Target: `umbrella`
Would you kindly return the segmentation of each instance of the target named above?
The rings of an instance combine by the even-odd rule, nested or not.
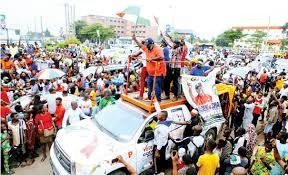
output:
[[[36,78],[41,79],[46,79],[50,80],[52,79],[61,77],[65,75],[66,74],[62,71],[58,69],[47,69],[40,71],[36,76]]]
[[[96,67],[98,66],[90,66],[92,67],[87,67],[89,68],[85,69],[81,72],[84,78],[85,77],[86,77],[90,75],[90,74],[94,75],[97,69],[97,74],[98,74],[102,73],[104,68],[101,66]]]

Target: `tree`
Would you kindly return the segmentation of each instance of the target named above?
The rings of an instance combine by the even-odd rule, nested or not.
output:
[[[288,38],[288,22],[287,22],[283,25],[283,29],[282,31]]]
[[[281,49],[284,50],[288,50],[288,38],[284,38],[286,39],[282,39],[281,42]]]
[[[89,25],[84,21],[80,20],[77,21],[75,21],[74,24],[75,28],[75,32],[76,38],[83,42],[84,42],[85,39],[84,39],[80,33],[81,29]]]
[[[215,40],[216,45],[218,46],[225,47],[232,46],[234,44],[235,40],[239,39],[245,36],[245,34],[243,34],[241,29],[231,29],[224,31],[222,34],[218,35],[216,39]]]
[[[114,28],[109,27],[105,27],[101,24],[100,23],[96,23],[94,24],[85,26],[80,30],[80,34],[81,38],[90,40],[95,41],[101,40],[99,41],[103,42],[108,39],[112,38],[114,36],[113,29]]]
[[[229,45],[228,40],[227,42],[227,38],[226,40],[223,34],[222,34],[218,36],[217,37],[215,40],[216,47],[217,46],[224,47],[228,47]]]
[[[264,40],[264,39],[267,35],[267,33],[262,31],[258,31],[258,30],[256,31],[252,34],[250,39],[248,39],[248,43],[249,41],[254,47],[258,52],[260,48]]]
[[[44,36],[47,37],[51,37],[52,36],[49,30],[48,29],[47,27],[44,33]]]
[[[82,43],[76,38],[69,38],[65,40],[64,43],[65,47],[69,46],[69,44],[74,44],[78,45]]]
[[[242,32],[242,30],[240,29],[230,29],[226,31],[223,34],[223,40],[224,38],[229,45],[233,45],[235,40],[239,39],[245,36]]]

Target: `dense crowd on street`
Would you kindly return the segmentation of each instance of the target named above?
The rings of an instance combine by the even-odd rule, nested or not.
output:
[[[23,44],[1,44],[1,154],[2,172],[6,174],[13,174],[13,168],[32,165],[36,157],[41,156],[41,162],[47,158],[47,153],[55,137],[57,131],[78,122],[83,119],[97,117],[96,113],[117,101],[122,93],[131,92],[140,93],[135,99],[147,101],[156,100],[160,103],[164,100],[170,99],[176,101],[183,96],[180,80],[180,75],[184,73],[196,76],[206,76],[216,68],[220,66],[221,70],[216,76],[216,83],[222,83],[236,86],[236,89],[231,116],[226,122],[222,132],[217,140],[210,139],[206,141],[200,134],[202,130],[202,119],[197,109],[191,109],[191,119],[181,124],[186,126],[184,133],[184,137],[195,141],[197,149],[192,157],[184,152],[173,152],[169,163],[165,162],[165,146],[169,136],[165,129],[158,126],[159,132],[155,132],[155,146],[156,168],[151,173],[163,173],[169,168],[167,164],[172,164],[172,175],[216,175],[244,175],[248,174],[259,175],[280,175],[288,172],[287,164],[288,154],[286,123],[288,116],[288,85],[285,69],[280,72],[269,67],[264,69],[261,65],[250,71],[243,77],[231,74],[228,78],[223,78],[224,74],[231,68],[247,65],[252,62],[258,62],[258,54],[251,51],[245,51],[238,53],[245,59],[232,63],[225,62],[228,56],[236,53],[225,49],[217,50],[213,48],[206,50],[195,49],[195,58],[205,55],[205,59],[198,59],[194,61],[186,61],[188,50],[184,40],[175,40],[169,36],[158,45],[150,38],[140,41],[134,35],[132,38],[139,48],[139,51],[128,56],[124,69],[113,71],[92,72],[85,77],[82,72],[92,66],[101,67],[119,62],[114,58],[99,55],[103,47],[90,47],[83,49],[76,47],[47,51],[36,44],[24,46]],[[118,161],[126,166],[128,171],[132,174],[137,174],[133,167],[119,155]],[[158,114],[158,125],[167,120],[167,112],[163,111]],[[140,69],[130,69],[129,63],[140,62],[142,66]],[[49,78],[53,75],[55,68],[63,72],[63,76]],[[262,131],[264,135],[263,142],[257,142]]]

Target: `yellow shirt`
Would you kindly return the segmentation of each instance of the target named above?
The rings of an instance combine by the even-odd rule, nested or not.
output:
[[[216,171],[216,169],[220,167],[220,163],[219,156],[216,154],[209,154],[205,153],[205,154],[200,156],[196,165],[199,167],[199,171],[198,171],[197,175],[214,175]]]
[[[93,107],[97,106],[96,100],[97,94],[95,91],[96,90],[92,90],[90,93],[90,99],[92,104],[92,108]]]
[[[276,87],[278,90],[282,90],[281,89],[283,86],[284,80],[282,79],[278,80],[276,82]]]

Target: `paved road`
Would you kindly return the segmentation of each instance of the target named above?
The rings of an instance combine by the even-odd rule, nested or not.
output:
[[[37,158],[33,165],[25,167],[20,167],[16,169],[14,169],[15,173],[15,175],[30,175],[35,174],[48,175],[52,175],[52,171],[49,162],[49,157],[43,162],[39,161],[41,160],[41,156]],[[258,139],[257,140],[257,144],[260,145],[264,143],[263,127],[264,127],[262,123],[260,122],[259,121],[257,128]]]

